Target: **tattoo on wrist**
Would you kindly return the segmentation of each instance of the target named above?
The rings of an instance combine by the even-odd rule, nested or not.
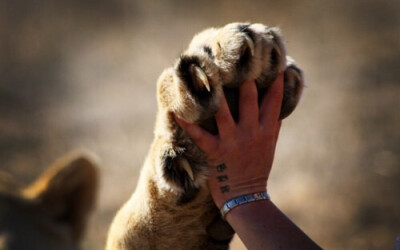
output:
[[[227,186],[221,186],[220,189],[221,193],[229,192],[230,188],[229,185],[225,185]]]
[[[224,172],[227,167],[224,163],[220,164],[216,167],[218,173],[220,173]],[[224,182],[228,180],[228,175],[219,175],[216,177],[218,182]],[[229,185],[223,185],[225,186],[220,186],[220,190],[222,194],[223,193],[229,192],[230,188]]]
[[[217,176],[218,183],[219,182],[223,182],[227,180],[228,180],[228,176],[226,175],[219,175],[221,176]]]
[[[217,168],[217,172],[221,173],[222,172],[226,169],[226,165],[223,163],[219,165],[215,168]]]

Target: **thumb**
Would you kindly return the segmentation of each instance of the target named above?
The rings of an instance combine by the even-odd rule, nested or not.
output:
[[[191,138],[199,148],[207,154],[208,154],[214,153],[218,146],[218,142],[217,138],[212,135],[197,125],[189,123],[179,118],[174,114],[174,116],[173,114],[175,120],[178,124]]]

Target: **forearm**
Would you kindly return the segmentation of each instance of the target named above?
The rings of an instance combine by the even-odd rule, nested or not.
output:
[[[265,249],[322,249],[315,243],[300,229],[273,204],[270,200],[263,200],[241,205],[233,209],[227,214],[226,219],[232,226],[248,249],[252,250]]]

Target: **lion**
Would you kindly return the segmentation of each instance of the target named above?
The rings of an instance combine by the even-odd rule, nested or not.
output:
[[[221,217],[218,209],[214,203],[207,187],[208,167],[207,157],[178,125],[174,119],[174,115],[188,122],[198,124],[203,128],[214,134],[219,133],[213,115],[218,111],[221,95],[226,96],[233,117],[238,121],[238,87],[247,80],[254,79],[259,93],[259,100],[280,72],[284,72],[284,94],[280,119],[287,117],[297,106],[304,86],[303,73],[287,55],[280,29],[261,24],[241,23],[232,23],[220,28],[211,28],[201,32],[194,37],[187,50],[182,53],[173,67],[166,69],[158,79],[157,90],[158,110],[154,133],[154,140],[143,166],[135,192],[117,213],[110,228],[106,246],[107,250],[130,249],[229,249],[229,244],[235,232]]]
[[[98,169],[93,157],[81,152],[73,152],[59,159],[35,181],[26,187],[4,173],[0,172],[0,250],[6,250],[78,250],[88,217],[94,206],[98,185]]]

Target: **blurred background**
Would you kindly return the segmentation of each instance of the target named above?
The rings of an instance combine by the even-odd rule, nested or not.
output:
[[[302,100],[296,112],[284,122],[269,187],[273,201],[316,241],[326,249],[393,249],[396,236],[400,234],[400,2],[392,0],[282,1],[199,1],[177,0],[160,1],[130,0],[84,0],[56,1],[0,0],[0,170],[7,171],[26,183],[30,182],[58,157],[75,148],[88,148],[101,158],[101,188],[96,213],[92,217],[83,249],[102,249],[111,220],[117,210],[134,191],[140,169],[153,137],[152,131],[156,112],[156,79],[164,68],[171,66],[190,41],[194,34],[210,26],[221,26],[234,21],[258,22],[282,28],[286,39],[288,52],[304,70],[307,84]],[[231,249],[245,249],[236,238]]]

